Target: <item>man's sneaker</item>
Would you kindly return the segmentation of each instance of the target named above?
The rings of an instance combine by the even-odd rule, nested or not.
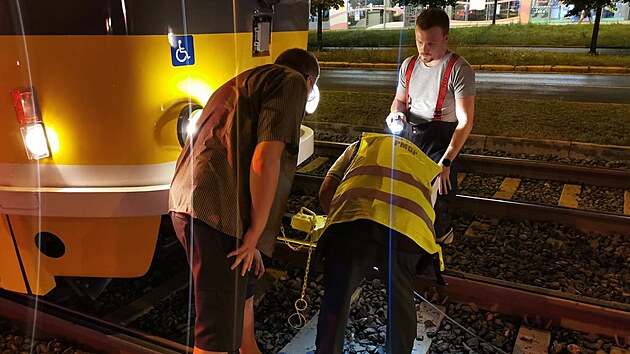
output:
[[[443,244],[447,245],[452,243],[454,238],[454,231],[452,227],[451,227],[447,233],[441,237],[436,239],[436,242],[439,244]]]

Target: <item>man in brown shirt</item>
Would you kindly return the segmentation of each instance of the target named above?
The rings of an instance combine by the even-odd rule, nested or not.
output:
[[[307,100],[319,76],[319,66],[315,57],[306,51],[297,48],[284,51],[273,64],[260,66],[240,74],[219,88],[208,101],[197,123],[197,133],[188,138],[178,161],[169,196],[169,209],[178,238],[186,250],[193,274],[196,312],[194,353],[241,352],[259,352],[253,337],[253,294],[246,294],[247,276],[261,276],[264,270],[260,252],[271,255],[296,167],[301,125]]]

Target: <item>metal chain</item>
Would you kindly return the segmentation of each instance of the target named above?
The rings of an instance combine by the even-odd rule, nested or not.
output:
[[[283,226],[281,224],[280,230],[285,243],[291,250],[295,251],[299,251],[302,249],[303,245],[297,244],[299,245],[295,246],[290,242],[286,236],[285,231]]]
[[[296,312],[289,316],[288,321],[289,325],[295,329],[299,329],[303,328],[306,324],[306,319],[302,312],[306,310],[308,306],[308,302],[304,299],[307,286],[308,282],[308,278],[313,247],[309,245],[308,250],[308,254],[303,283],[301,293],[301,297],[295,301],[294,306]]]
[[[308,278],[310,266],[312,252],[312,248],[314,247],[309,247],[308,251],[307,264],[306,262],[305,274],[302,289],[301,296],[302,300],[304,298],[307,285]]]

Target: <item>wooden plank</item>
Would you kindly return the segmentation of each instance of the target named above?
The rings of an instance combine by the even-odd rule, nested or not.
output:
[[[297,170],[297,172],[302,173],[309,173],[319,168],[320,167],[330,159],[326,157],[321,156],[316,158],[310,162],[306,165]]]
[[[628,349],[618,347],[614,346],[611,349],[610,354],[630,354],[630,350]]]
[[[514,195],[520,184],[521,180],[520,178],[512,178],[508,177],[503,180],[499,190],[494,194],[494,198],[505,199],[511,199]]]
[[[465,173],[458,173],[457,176],[457,180],[458,186],[461,185],[461,184],[465,178],[467,174]]]
[[[413,344],[412,354],[428,354],[433,338],[428,336],[427,332],[437,332],[444,317],[445,307],[443,306],[435,306],[439,309],[437,310],[427,303],[423,301],[420,305],[417,311],[417,336]]]
[[[581,186],[577,185],[565,184],[563,188],[561,196],[557,205],[566,207],[577,208],[579,203],[579,197],[581,193]]]
[[[471,237],[476,238],[481,237],[482,232],[487,231],[489,230],[490,226],[490,224],[484,223],[477,221],[473,221],[470,225],[466,231],[464,235],[466,237]]]
[[[624,195],[624,215],[630,215],[630,190],[625,190]]]
[[[547,354],[551,339],[551,333],[548,331],[544,331],[523,326],[519,330],[516,342],[513,350],[513,354]]]

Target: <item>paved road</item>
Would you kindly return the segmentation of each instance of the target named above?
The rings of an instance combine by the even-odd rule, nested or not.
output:
[[[630,103],[630,76],[615,76],[571,74],[503,73],[477,72],[476,76],[478,96],[506,96],[520,98],[553,99],[580,102]],[[390,93],[394,94],[396,85],[397,71],[350,70],[322,69],[319,85],[322,90],[330,90],[364,92]]]
[[[575,53],[588,53],[591,48],[581,47],[549,47],[527,46],[485,46],[481,45],[477,46],[463,46],[452,45],[453,50],[457,53],[457,49],[462,48],[489,49],[499,49],[515,51],[525,51],[548,52]],[[323,47],[322,51],[346,50],[350,49],[365,50],[387,50],[396,49],[399,47]],[[601,54],[618,55],[630,55],[630,48],[597,48],[597,52]],[[416,48],[411,46],[405,46],[402,48]]]

